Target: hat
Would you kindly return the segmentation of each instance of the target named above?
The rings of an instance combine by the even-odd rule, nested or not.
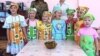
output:
[[[75,13],[75,9],[69,9],[69,7],[66,11],[67,14],[70,15],[74,14]]]
[[[54,8],[54,12],[59,11],[61,11],[61,7],[59,6],[55,6]]]
[[[10,7],[11,9],[12,6],[16,6],[17,9],[19,9],[19,5],[17,3],[11,2]]]
[[[78,12],[82,14],[84,14],[88,12],[89,8],[85,6],[80,6],[76,9],[77,11]]]
[[[80,11],[86,12],[90,9],[88,7],[84,6],[80,6],[75,10]]]
[[[90,13],[86,13],[83,18],[85,19],[86,17],[90,17],[91,20],[95,20],[95,16],[94,18],[93,14]]]
[[[52,16],[51,12],[47,11],[45,11],[44,10],[43,15],[48,15],[46,16],[51,17]]]
[[[29,8],[28,11],[28,13],[33,12],[31,11],[37,12],[37,9],[35,8]]]

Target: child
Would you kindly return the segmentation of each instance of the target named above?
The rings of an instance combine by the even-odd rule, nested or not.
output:
[[[37,32],[36,29],[36,25],[38,20],[36,18],[35,20],[36,12],[37,12],[36,8],[29,8],[28,11],[28,17],[30,17],[26,20],[28,25],[28,40],[32,40],[36,39]]]
[[[76,43],[79,44],[79,38],[81,38],[77,36],[77,32],[80,31],[78,30],[84,26],[83,23],[83,16],[88,12],[89,8],[87,7],[81,6],[77,8],[77,18],[78,16],[77,21],[75,24],[74,28],[75,36],[74,35],[75,39],[74,37]]]
[[[76,19],[72,17],[74,17],[75,10],[73,9],[67,9],[66,12],[67,12],[68,20],[66,20],[66,26],[67,24],[66,31],[67,29],[66,35],[67,39],[68,39],[74,40],[74,25],[76,21]]]
[[[25,29],[26,30],[25,28],[27,25],[25,21],[24,16],[17,14],[18,8],[19,8],[18,4],[12,2],[10,6],[10,9],[11,15],[7,17],[5,22],[3,26],[3,28],[6,28],[7,30],[7,37],[8,41],[7,48],[7,53],[11,53],[13,55],[17,54],[23,47],[24,45],[24,40],[27,40],[26,33]]]
[[[42,21],[38,21],[37,24],[37,34],[38,32],[37,36],[39,40],[47,40],[51,39],[51,25],[50,21],[51,17],[51,13],[47,11],[44,11],[42,17]]]
[[[84,27],[81,28],[80,30],[78,31],[78,36],[80,36],[80,45],[81,47],[85,52],[87,54],[87,56],[96,56],[96,51],[97,51],[97,53],[98,53],[98,45],[97,44],[98,44],[98,40],[97,40],[97,37],[99,37],[96,31],[94,28],[90,27],[94,19],[93,15],[89,13],[87,13],[84,15],[84,19],[83,20],[84,20]],[[95,50],[97,50],[95,51]],[[98,55],[98,54],[97,54]]]
[[[55,40],[64,40],[65,38],[65,33],[66,25],[65,21],[61,19],[61,13],[62,15],[61,8],[58,6],[54,7],[55,10],[54,11],[54,17],[55,17],[52,21],[52,38]]]

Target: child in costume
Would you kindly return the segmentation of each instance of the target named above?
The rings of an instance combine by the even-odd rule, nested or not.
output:
[[[51,13],[47,11],[44,11],[42,17],[42,21],[38,21],[37,24],[37,36],[39,40],[50,40],[51,38],[51,25],[50,21],[51,17]]]
[[[84,20],[83,18],[84,22],[84,27],[80,28],[78,32],[79,33],[77,33],[80,38],[80,45],[81,47],[87,55],[88,56],[96,56],[96,51],[98,53],[98,40],[97,40],[99,36],[98,35],[95,29],[91,27],[91,25],[94,20],[94,16],[92,14],[88,13],[87,12],[84,16]],[[99,54],[97,54],[97,55],[98,55]]]
[[[3,28],[6,28],[7,30],[7,37],[8,41],[7,46],[7,50],[6,48],[7,53],[12,53],[10,54],[15,55],[23,48],[24,44],[24,39],[26,42],[27,38],[26,36],[27,36],[25,27],[27,26],[24,16],[17,14],[18,9],[19,7],[17,3],[13,3],[13,1],[10,6],[10,9],[11,15],[9,15],[6,19],[5,24],[4,22]]]
[[[39,20],[35,19],[36,13],[37,12],[36,8],[29,8],[28,11],[28,18],[26,19],[28,26],[27,30],[28,32],[28,40],[32,40],[36,39],[37,32],[36,27],[37,21]]]
[[[65,34],[66,24],[64,20],[60,18],[62,17],[61,16],[62,12],[61,14],[61,8],[59,6],[55,6],[54,9],[55,9],[54,12],[54,19],[52,21],[52,38],[55,40],[64,40],[66,38]]]
[[[75,10],[73,9],[67,9],[66,12],[67,12],[68,20],[66,20],[66,26],[67,24],[66,31],[67,29],[66,34],[66,38],[69,39],[74,40],[74,24],[76,23],[76,19],[74,17]]]
[[[76,22],[74,27],[75,31],[74,30],[75,34],[74,38],[76,43],[79,44],[79,38],[81,37],[77,36],[77,32],[80,31],[78,30],[84,26],[83,23],[83,16],[88,12],[89,8],[84,6],[81,6],[77,8],[77,15],[78,19],[77,17],[77,22]]]

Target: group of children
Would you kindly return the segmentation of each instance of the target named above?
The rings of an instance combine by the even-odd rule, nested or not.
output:
[[[87,10],[83,13],[84,12],[80,12],[78,13],[82,13],[83,17],[81,17],[79,14],[80,18],[82,18],[84,19],[78,19],[74,18],[74,16],[75,10],[73,9],[66,9],[67,17],[68,15],[68,20],[63,20],[60,18],[62,13],[61,8],[56,6],[55,8],[54,6],[54,10],[53,14],[47,11],[44,11],[42,17],[42,21],[35,18],[37,11],[35,8],[29,8],[28,11],[28,17],[25,21],[25,18],[21,15],[17,14],[18,8],[19,8],[17,4],[15,3],[11,3],[10,8],[11,15],[7,17],[4,25],[3,28],[7,28],[7,36],[8,40],[7,49],[7,53],[11,53],[13,55],[17,54],[23,47],[25,42],[28,40],[30,40],[28,41],[37,39],[42,40],[52,40],[50,39],[57,40],[64,40],[68,39],[75,40],[75,43],[76,41],[85,52],[86,52],[87,56],[96,56],[96,53],[98,53],[97,45],[98,43],[97,38],[99,37],[96,31],[96,30],[91,27],[90,27],[95,18],[94,18],[92,14],[88,13]],[[80,22],[81,22],[81,24],[77,23]]]

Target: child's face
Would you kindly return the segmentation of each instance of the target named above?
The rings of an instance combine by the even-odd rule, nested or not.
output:
[[[48,22],[48,16],[47,15],[43,15],[42,20],[44,22]]]
[[[16,14],[18,10],[16,6],[11,6],[10,8],[11,14]]]
[[[55,15],[56,18],[60,18],[62,14],[62,12],[61,11],[57,11],[56,10]]]
[[[29,18],[34,19],[36,15],[36,12],[32,11],[29,13]]]
[[[71,15],[67,15],[69,19],[71,19],[75,16],[73,14]]]
[[[84,20],[84,24],[86,27],[90,27],[93,21],[93,20],[90,19],[90,17],[86,17]]]

